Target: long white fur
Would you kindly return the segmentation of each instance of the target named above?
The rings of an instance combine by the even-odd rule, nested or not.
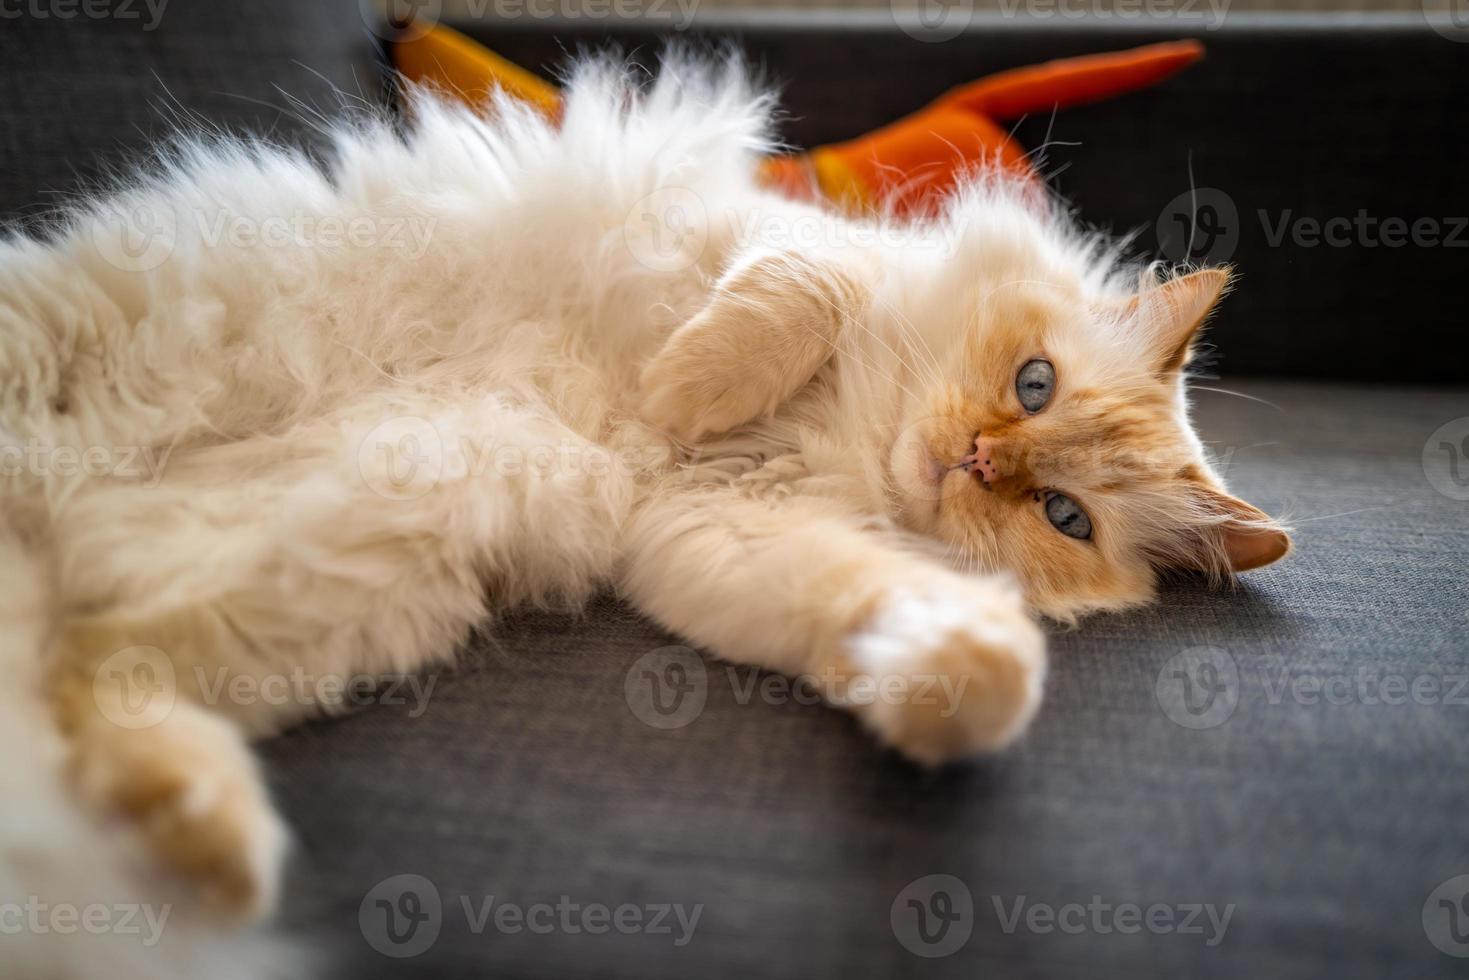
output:
[[[873,329],[845,337],[838,359],[842,400],[800,401],[789,413],[725,440],[688,467],[673,466],[671,443],[637,419],[637,373],[673,329],[699,310],[736,249],[744,216],[841,226],[841,219],[759,189],[752,164],[767,149],[770,101],[733,61],[711,67],[674,57],[641,93],[615,61],[586,61],[573,72],[560,128],[506,99],[477,114],[420,96],[406,138],[381,119],[341,127],[327,173],[302,156],[256,144],[197,138],[163,153],[152,175],[79,211],[48,241],[0,241],[0,435],[15,446],[144,447],[167,458],[158,482],[21,470],[4,483],[4,647],[8,733],[0,774],[16,835],[1,842],[0,883],[62,901],[88,893],[148,895],[149,879],[127,876],[123,842],[66,809],[59,777],[60,746],[42,718],[40,687],[48,643],[75,621],[121,636],[166,622],[180,679],[198,665],[256,677],[300,665],[317,674],[414,671],[444,660],[487,613],[522,602],[568,607],[612,583],[650,614],[722,655],[794,672],[809,668],[827,627],[799,618],[813,569],[877,562],[946,610],[929,633],[910,609],[898,617],[904,673],[952,662],[967,608],[982,608],[982,642],[1011,647],[1022,665],[1009,714],[967,728],[991,743],[1014,737],[1035,710],[1044,663],[1040,640],[1008,583],[943,570],[931,545],[901,532],[887,515],[881,432],[894,426],[904,380],[882,350],[923,357],[925,323],[874,318]],[[362,452],[364,441],[397,418],[426,422],[454,464],[459,446],[620,454],[645,466],[640,472],[445,465],[432,488],[407,500],[380,493],[390,458]],[[118,959],[118,943],[33,942],[11,963],[46,964],[62,976],[192,976],[205,959],[216,977],[228,961],[206,923],[180,920],[151,959]],[[1119,288],[1114,259],[1049,218],[981,188],[964,207],[999,262],[1013,239],[1099,292]],[[420,255],[378,244],[241,246],[209,240],[222,219],[262,223],[280,216],[431,228]],[[628,247],[640,201],[668,187],[693,195],[707,214],[708,238],[683,268],[649,268]],[[166,262],[141,273],[110,264],[117,215],[141,208],[176,217],[177,240]],[[248,735],[270,734],[312,713],[313,708],[221,705]],[[945,277],[941,254],[892,248],[892,258]],[[92,853],[110,876],[79,882],[68,861]],[[892,646],[867,637],[867,659]]]

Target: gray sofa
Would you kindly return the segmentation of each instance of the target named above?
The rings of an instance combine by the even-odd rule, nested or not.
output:
[[[1296,554],[1225,592],[1177,580],[1154,608],[1055,631],[1045,708],[1024,743],[999,758],[926,772],[878,749],[848,716],[794,699],[779,683],[700,657],[607,595],[576,618],[525,614],[486,626],[422,701],[408,691],[340,720],[307,726],[261,746],[275,793],[298,838],[282,928],[329,955],[341,977],[1463,977],[1469,939],[1469,771],[1469,460],[1469,406],[1461,309],[1462,251],[1324,255],[1263,248],[1247,232],[1234,255],[1245,279],[1213,334],[1228,393],[1197,393],[1199,424],[1241,494],[1296,524]],[[1239,178],[1298,206],[1400,195],[1377,213],[1445,217],[1469,204],[1461,160],[1466,47],[1400,24],[1293,33],[1227,25],[1208,41],[1226,54],[1152,94],[1067,114],[1056,134],[1123,132],[1051,158],[1076,164],[1060,181],[1093,220],[1131,227],[1176,196],[1142,161],[1209,144],[1247,170],[1249,129],[1219,131],[1237,92],[1263,116],[1255,135],[1299,125],[1299,144],[1273,147],[1278,188],[1257,168]],[[331,85],[372,101],[384,98],[375,41],[351,0],[215,5],[174,0],[154,30],[119,19],[25,17],[0,23],[0,211],[11,223],[41,227],[64,197],[128,161],[181,110],[216,124],[310,143],[275,86],[326,109],[339,104]],[[1358,173],[1307,169],[1341,132],[1356,79],[1305,86],[1277,107],[1227,79],[1269,78],[1284,62],[1346,45],[1401,68],[1370,87],[1384,128],[1416,118],[1422,139]],[[1120,46],[1115,33],[996,30],[1014,44],[986,47],[982,25],[956,42],[974,51],[902,57],[878,26],[850,43],[883,51],[897,92],[872,97],[914,107],[958,77],[1055,53]],[[788,33],[741,28],[786,82],[796,105],[839,104],[830,78],[803,75]],[[594,36],[583,24],[472,25],[535,69],[547,51]],[[659,714],[642,672],[658,650],[683,666],[688,695],[703,707]],[[1180,117],[1193,85],[1221,94],[1218,107],[1172,129],[1135,120]],[[1409,267],[1441,274],[1396,298],[1366,271]],[[798,140],[869,127],[856,111],[792,127]],[[1415,103],[1391,101],[1421,67],[1440,80]],[[494,916],[496,907],[550,905],[537,926]],[[411,938],[383,917],[378,900],[423,922]],[[1248,214],[1255,193],[1234,193]]]

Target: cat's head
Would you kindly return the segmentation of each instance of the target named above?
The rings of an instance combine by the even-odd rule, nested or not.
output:
[[[889,319],[888,329],[911,341],[900,426],[887,459],[899,518],[906,526],[938,537],[961,564],[1014,572],[1035,608],[1061,618],[1144,602],[1153,597],[1160,574],[1171,569],[1196,570],[1217,579],[1268,564],[1288,553],[1290,538],[1267,514],[1227,493],[1189,422],[1184,374],[1201,326],[1230,284],[1230,271],[1212,268],[1162,279],[1146,272],[1141,282],[1122,290],[1099,256],[1064,232],[990,202],[981,219],[959,227],[946,260],[920,267],[878,294],[870,316]]]

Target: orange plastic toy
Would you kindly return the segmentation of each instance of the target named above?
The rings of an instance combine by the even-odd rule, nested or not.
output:
[[[1096,101],[1155,84],[1202,58],[1203,47],[1194,40],[1154,44],[1126,51],[1069,58],[1003,72],[954,89],[917,112],[851,141],[817,147],[804,153],[772,157],[762,164],[762,178],[795,198],[819,193],[840,206],[856,209],[884,205],[905,214],[921,211],[953,187],[964,173],[979,166],[998,166],[1025,175],[1033,175],[1030,158],[999,123],[1014,121],[1027,114]],[[560,114],[560,97],[555,87],[451,29],[437,25],[418,38],[393,45],[394,66],[408,79],[453,93],[474,104],[498,87],[541,108],[551,119]]]

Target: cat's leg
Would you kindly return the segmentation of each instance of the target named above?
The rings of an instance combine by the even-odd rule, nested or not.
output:
[[[169,662],[158,648],[137,647],[103,659],[91,675],[77,669],[53,678],[50,699],[68,750],[67,774],[82,804],[100,815],[130,825],[162,865],[192,882],[209,908],[222,918],[246,922],[267,913],[274,905],[287,841],[286,827],[273,808],[242,730],[226,718],[176,694],[161,667]],[[77,657],[71,664],[89,663],[93,658]]]
[[[903,542],[833,511],[830,502],[798,497],[772,504],[713,490],[662,500],[641,511],[631,525],[622,589],[644,611],[669,628],[726,659],[803,677],[829,700],[850,708],[883,740],[917,761],[933,764],[1004,746],[1022,732],[1040,703],[1045,667],[1044,638],[1026,613],[1019,592],[1000,578],[963,576],[904,546]]]
[[[70,743],[75,783],[88,803],[133,825],[167,865],[193,880],[229,914],[248,918],[269,908],[279,874],[282,834],[246,746],[247,737],[276,731],[306,717],[351,707],[342,696],[363,679],[408,674],[445,662],[490,608],[519,600],[574,601],[610,572],[621,508],[629,498],[623,475],[583,456],[596,450],[547,420],[487,398],[476,404],[408,401],[383,422],[378,411],[334,419],[284,437],[179,455],[157,486],[110,487],[77,496],[58,525],[56,546],[64,625],[52,649],[52,701]]]
[[[719,281],[707,306],[673,333],[642,375],[642,416],[661,431],[690,443],[706,435],[722,433],[771,412],[804,385],[835,352],[842,332],[866,303],[873,271],[868,265],[869,259],[852,249],[821,252],[794,250],[757,252],[743,258]]]

